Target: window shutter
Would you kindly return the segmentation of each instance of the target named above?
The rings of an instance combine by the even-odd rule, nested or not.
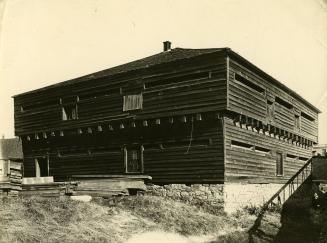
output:
[[[139,95],[127,95],[123,97],[123,111],[135,110],[142,109],[143,107],[143,98],[142,94],[137,94]]]

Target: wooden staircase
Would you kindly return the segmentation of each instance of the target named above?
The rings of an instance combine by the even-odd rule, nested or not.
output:
[[[278,205],[283,205],[285,202],[302,184],[305,181],[311,176],[311,172],[312,158],[310,158],[299,170],[299,171],[290,178],[273,196],[264,204],[262,208],[266,210],[269,207],[277,204]]]
[[[257,236],[263,235],[260,229],[261,224],[267,210],[272,207],[277,205],[282,206],[297,190],[304,182],[310,180],[311,176],[312,162],[312,157],[298,170],[298,172],[293,175],[261,208],[256,220],[253,225],[249,230],[249,242],[254,242],[254,237]]]

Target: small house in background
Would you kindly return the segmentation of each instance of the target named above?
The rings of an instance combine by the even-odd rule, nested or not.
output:
[[[0,141],[0,193],[8,193],[12,192],[16,193],[21,190],[22,172],[23,157],[22,148],[22,144],[21,140],[17,138],[13,138],[7,139],[2,138]]]
[[[225,200],[241,201],[242,195],[248,199],[262,197],[263,194],[273,194],[278,185],[284,183],[291,177],[311,158],[313,145],[318,144],[318,116],[319,110],[299,95],[263,71],[229,48],[192,49],[178,48],[171,49],[171,42],[165,42],[163,52],[132,62],[85,76],[14,96],[15,116],[15,134],[21,138],[23,142],[25,177],[52,176],[58,181],[87,176],[94,177],[121,175],[130,176],[148,175],[152,177],[152,182],[157,185],[176,184],[222,185],[225,191]]]

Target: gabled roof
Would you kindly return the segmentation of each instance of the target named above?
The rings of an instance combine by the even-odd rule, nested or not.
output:
[[[168,51],[166,51],[156,54],[124,64],[107,69],[76,78],[44,87],[42,88],[30,91],[18,95],[12,96],[14,97],[27,94],[49,89],[52,88],[69,85],[80,82],[93,79],[119,74],[146,68],[157,65],[171,62],[179,60],[186,59],[202,55],[229,49],[230,48],[220,48],[198,49],[175,48]]]
[[[213,53],[224,52],[228,55],[233,57],[255,70],[266,78],[271,82],[281,88],[289,94],[299,99],[320,114],[322,112],[317,108],[307,101],[301,96],[259,68],[229,48],[225,48],[219,48],[197,49],[180,48],[176,48],[166,51],[134,61],[90,74],[69,80],[52,85],[20,94],[13,97],[41,91],[62,86],[70,85],[81,82],[89,80],[96,79],[103,77],[108,77],[114,75],[147,68],[161,64],[167,63],[179,60],[187,59],[202,55]]]
[[[23,159],[22,144],[21,140],[20,140],[17,138],[12,138],[10,139],[0,139],[0,159],[6,159],[4,160],[11,159]]]

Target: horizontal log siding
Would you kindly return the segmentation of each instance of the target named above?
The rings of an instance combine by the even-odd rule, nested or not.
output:
[[[188,151],[188,146],[191,134],[192,126],[190,119],[187,123],[164,124],[156,126],[134,128],[119,130],[111,132],[106,132],[67,137],[51,137],[46,140],[42,139],[29,142],[24,140],[24,154],[25,158],[24,162],[25,176],[28,177],[35,176],[34,158],[38,156],[44,156],[49,155],[50,163],[50,174],[57,179],[67,179],[69,176],[79,174],[91,175],[102,174],[125,174],[123,153],[122,149],[123,145],[144,144],[144,174],[152,176],[154,183],[199,183],[222,182],[224,175],[222,133],[222,129],[221,120],[201,121],[194,121],[192,137],[193,141]],[[79,153],[67,155],[67,151],[73,151],[78,149]],[[159,143],[164,147],[159,149]],[[96,152],[100,147],[102,152]],[[86,153],[89,149],[90,153]]]
[[[165,147],[165,139],[173,138],[178,141],[187,139],[186,142],[190,138],[191,130],[191,124],[184,126],[177,126],[173,129],[167,129],[162,140],[163,142],[164,149],[145,149],[144,154],[144,173],[153,177],[153,183],[210,183],[223,182],[224,178],[223,141],[221,120],[216,120],[212,122],[194,122],[193,135],[194,143],[188,151],[188,146],[179,146]],[[205,141],[211,138],[211,144],[203,145],[196,145],[197,140]],[[150,141],[157,142],[161,140],[154,136],[148,140]],[[152,135],[157,133],[151,132]]]
[[[301,101],[295,98],[280,88],[274,85],[272,85],[270,81],[263,78],[258,75],[231,58],[229,62],[228,97],[228,109],[260,120],[295,133],[299,133],[303,136],[313,141],[317,142],[318,138],[318,113]],[[233,79],[235,74],[242,74],[247,77],[248,80],[257,85],[265,89],[265,94],[262,94]],[[304,112],[316,120],[314,121],[304,120],[301,124],[301,128],[300,130],[295,127],[295,114],[300,115],[301,111]],[[267,100],[273,101],[274,116],[273,120],[269,120],[267,116]],[[288,109],[277,102],[275,102],[275,97],[278,97],[292,105],[294,108]]]
[[[19,136],[44,131],[58,130],[104,122],[117,117],[124,117],[132,115],[139,119],[150,116],[155,117],[177,113],[190,113],[203,109],[210,111],[226,109],[226,67],[225,56],[215,54],[196,57],[189,60],[182,60],[147,68],[118,75],[80,82],[70,85],[56,87],[46,90],[42,90],[31,93],[14,97],[15,111],[15,133]],[[61,106],[59,102],[60,98],[69,98],[78,96],[78,115],[79,119],[75,120],[62,121]],[[143,92],[143,109],[123,113],[123,96]],[[205,76],[196,77],[200,73],[204,72]],[[180,78],[190,77],[186,80]]]
[[[225,164],[225,175],[227,181],[237,180],[250,181],[254,183],[277,182],[282,182],[288,179],[298,171],[305,162],[298,159],[291,159],[286,157],[286,154],[294,155],[298,157],[309,158],[311,157],[311,150],[299,147],[278,139],[242,128],[236,127],[231,119],[225,118],[225,147],[226,151]],[[248,150],[230,145],[232,140],[268,149],[272,151],[271,154],[266,154],[258,151]],[[284,176],[280,177],[276,177],[276,152],[283,152],[284,160]]]

